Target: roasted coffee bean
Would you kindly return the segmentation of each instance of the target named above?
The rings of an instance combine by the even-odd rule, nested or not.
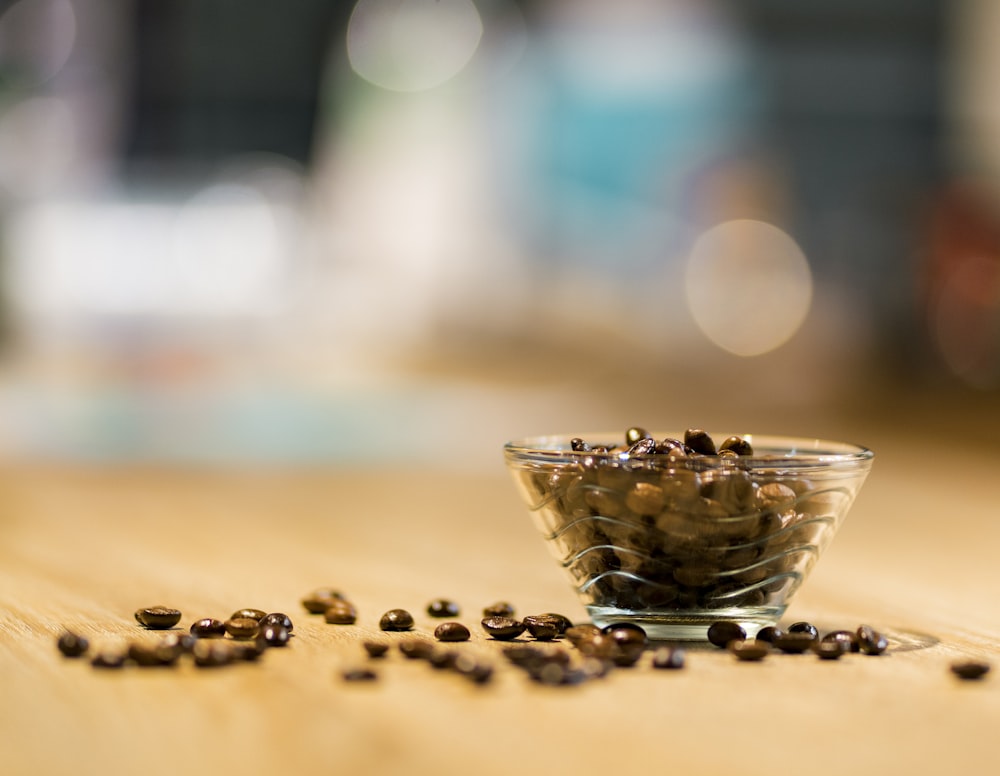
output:
[[[226,625],[223,621],[212,618],[204,618],[197,621],[190,626],[190,633],[197,638],[221,638],[227,634]]]
[[[373,669],[361,667],[346,669],[341,672],[341,677],[344,681],[351,682],[368,682],[377,680],[378,675]]]
[[[225,666],[231,664],[234,659],[234,651],[232,646],[229,642],[214,640],[199,640],[195,645],[192,652],[193,661],[196,666],[204,668],[211,668]]]
[[[471,635],[469,630],[464,624],[457,622],[445,622],[435,628],[434,635],[439,641],[448,642],[458,642],[470,640]]]
[[[493,676],[494,670],[491,664],[477,660],[474,656],[467,654],[461,654],[456,659],[453,666],[453,670],[476,684],[486,684],[490,682]]]
[[[743,438],[738,436],[730,436],[724,442],[719,445],[719,453],[726,451],[731,451],[735,453],[739,456],[753,456],[753,449],[751,444]]]
[[[434,653],[434,647],[432,643],[424,639],[409,638],[399,642],[398,647],[401,653],[406,657],[410,659],[428,659]]]
[[[279,612],[273,612],[265,615],[260,621],[261,627],[272,626],[277,626],[282,627],[291,632],[294,628],[293,622],[286,614]]]
[[[291,635],[289,629],[282,625],[268,624],[260,627],[259,634],[259,638],[269,647],[282,647],[287,645]]]
[[[800,654],[809,650],[815,642],[812,636],[807,633],[786,633],[774,639],[773,646],[786,654]]]
[[[328,624],[348,625],[355,624],[357,617],[355,606],[348,601],[342,599],[330,600],[328,607],[324,613],[324,619]]]
[[[809,622],[801,621],[788,626],[787,633],[795,634],[799,633],[810,635],[815,641],[819,636],[817,628]]]
[[[89,641],[84,637],[70,631],[65,631],[57,638],[57,647],[62,654],[67,657],[79,657],[85,654],[89,647]]]
[[[368,655],[373,658],[380,658],[386,655],[389,648],[389,644],[383,642],[365,641],[363,643],[363,647]]]
[[[407,611],[403,609],[393,609],[384,613],[380,619],[379,624],[380,629],[384,631],[410,631],[414,626],[414,620],[412,615]]]
[[[510,603],[501,601],[483,608],[483,617],[505,617],[512,618],[515,613],[515,609]]]
[[[771,644],[765,641],[754,639],[748,640],[733,640],[728,645],[729,651],[738,659],[742,661],[755,662],[763,660],[771,651]]]
[[[434,600],[429,603],[426,610],[428,615],[435,618],[449,618],[458,617],[460,613],[460,608],[457,603],[447,599],[440,598]]]
[[[737,623],[730,621],[716,621],[708,628],[707,635],[708,640],[714,645],[721,648],[727,647],[730,641],[745,640],[747,635],[743,627]]]
[[[565,636],[574,646],[579,647],[581,642],[590,640],[595,636],[601,635],[601,629],[594,625],[590,624],[584,624],[582,625],[570,626],[564,633]]]
[[[988,673],[990,669],[990,664],[979,661],[959,661],[951,664],[950,669],[958,678],[965,680],[976,680],[980,679]]]
[[[846,652],[853,652],[855,653],[860,651],[856,633],[848,630],[837,630],[828,633],[822,637],[821,641],[826,642],[835,642],[843,644]]]
[[[135,619],[143,626],[150,629],[167,629],[172,627],[180,621],[182,615],[179,610],[163,606],[153,606],[139,609],[135,613]]]
[[[647,437],[637,441],[628,448],[627,454],[632,457],[656,454],[657,444],[656,440]]]
[[[98,668],[106,668],[115,669],[122,668],[125,664],[127,657],[124,651],[112,649],[104,649],[95,654],[91,661],[92,666]]]
[[[756,635],[756,640],[763,641],[773,644],[774,640],[784,634],[783,631],[779,628],[775,626],[766,626],[760,629]]]
[[[236,661],[253,662],[259,659],[262,654],[267,650],[269,646],[262,637],[259,636],[253,640],[234,642],[228,645],[232,654],[232,660]]]
[[[548,638],[554,638],[565,634],[568,629],[573,626],[571,621],[563,615],[556,613],[546,613],[542,614],[525,616],[522,621],[534,638],[541,640],[549,640],[538,635],[532,630],[533,626],[538,626],[543,625],[555,628],[555,635]],[[547,628],[543,633],[548,633]]]
[[[680,669],[684,667],[685,663],[685,653],[682,648],[675,646],[661,646],[656,649],[653,654],[652,663],[653,668],[660,669]]]
[[[346,600],[345,596],[338,590],[331,588],[319,588],[301,600],[301,603],[308,612],[314,614],[323,614],[333,601],[340,600]]]
[[[256,638],[260,629],[258,620],[246,617],[232,618],[225,622],[225,628],[228,635],[235,639],[246,640]]]
[[[651,438],[651,433],[640,427],[630,427],[625,434],[625,441],[627,446],[631,446],[642,440]]]
[[[194,645],[197,641],[197,637],[189,633],[179,632],[171,632],[163,636],[159,643],[161,647],[175,650],[180,654],[190,653],[193,649]]]
[[[812,648],[819,658],[829,660],[834,660],[838,659],[847,652],[849,647],[843,641],[833,640],[820,640],[813,643]]]
[[[573,452],[590,452],[590,447],[582,438],[574,438],[570,440],[570,447]]]
[[[140,667],[168,666],[177,660],[179,653],[171,650],[159,650],[156,645],[137,643],[130,643],[127,648],[127,658]]]
[[[450,650],[439,650],[432,652],[428,659],[429,664],[436,669],[449,669],[453,668],[459,655],[458,651]]]
[[[886,637],[868,625],[861,625],[856,632],[857,640],[860,652],[869,655],[879,655],[885,652],[888,647],[888,641]]]
[[[623,667],[633,666],[639,660],[647,645],[647,637],[645,631],[640,627],[632,624],[610,625],[602,632],[612,640],[614,647],[611,653],[611,660],[616,666]]]
[[[267,614],[265,611],[255,608],[245,608],[234,611],[230,616],[229,619],[241,619],[243,618],[252,619],[259,623]]]
[[[522,621],[533,638],[539,641],[550,641],[556,638],[560,635],[560,630],[559,623],[550,618],[547,618],[543,615],[526,616]]]
[[[683,443],[689,448],[695,452],[704,455],[715,455],[717,451],[714,442],[707,432],[701,429],[693,428],[685,431]]]
[[[483,619],[481,625],[488,635],[497,640],[507,641],[516,638],[524,632],[526,628],[523,622],[507,616],[491,616]]]

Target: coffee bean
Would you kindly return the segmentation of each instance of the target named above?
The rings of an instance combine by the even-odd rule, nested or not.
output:
[[[618,667],[631,667],[639,660],[647,645],[647,637],[645,632],[641,627],[632,624],[611,625],[604,629],[604,635],[609,636],[614,645],[611,655],[612,662]]]
[[[234,659],[234,650],[228,642],[215,640],[199,640],[194,646],[192,653],[193,660],[195,665],[202,668],[212,668],[225,666],[231,664]]]
[[[507,641],[515,638],[522,634],[526,628],[523,622],[514,619],[508,616],[498,616],[489,616],[482,620],[481,624],[484,630],[492,637],[497,640]]]
[[[652,663],[653,668],[660,669],[680,669],[684,667],[685,663],[685,653],[682,648],[674,646],[661,646],[656,649],[653,654]]]
[[[626,446],[631,446],[642,440],[651,438],[651,434],[643,428],[635,426],[626,430],[625,437]]]
[[[164,648],[174,650],[179,654],[186,654],[191,652],[198,638],[190,633],[178,632],[172,632],[164,635],[160,640],[159,645]]]
[[[449,669],[453,668],[459,655],[458,651],[450,650],[432,651],[428,659],[429,664],[436,669]]]
[[[695,452],[704,455],[715,455],[717,451],[714,443],[711,437],[702,429],[693,428],[685,431],[684,438],[684,444]]]
[[[434,652],[434,647],[432,643],[424,639],[408,638],[399,642],[398,647],[401,653],[406,657],[410,659],[429,659]]]
[[[886,637],[868,625],[861,625],[856,632],[857,640],[860,652],[869,655],[879,655],[885,652],[888,647],[888,641]]]
[[[599,632],[578,642],[575,646],[585,657],[591,657],[610,662],[617,649],[615,642],[610,635]]]
[[[458,617],[460,613],[460,609],[457,603],[447,599],[439,598],[430,602],[427,607],[427,614],[432,617],[437,618],[449,618]]]
[[[965,680],[979,680],[989,672],[990,666],[988,663],[979,661],[959,661],[951,664],[950,669],[958,678]]]
[[[259,623],[256,619],[245,617],[231,618],[224,623],[226,631],[231,637],[235,639],[246,640],[255,638],[260,630]]]
[[[836,630],[828,633],[822,637],[821,641],[826,642],[835,642],[843,644],[845,652],[853,652],[855,653],[860,651],[856,633],[848,630]]]
[[[729,621],[716,621],[708,628],[707,635],[708,640],[717,647],[724,648],[728,646],[729,642],[739,640],[745,640],[747,635],[745,630],[737,623]]]
[[[574,438],[570,440],[570,447],[573,452],[590,452],[590,447],[582,438]]]
[[[733,640],[728,645],[728,649],[736,658],[742,661],[755,662],[763,660],[771,651],[771,646],[768,642],[755,639],[748,640]]]
[[[414,620],[411,614],[407,611],[403,609],[393,609],[384,613],[380,619],[379,626],[383,631],[410,631],[414,626]]]
[[[137,643],[130,643],[127,648],[127,658],[139,666],[144,667],[163,666],[170,665],[175,662],[180,653],[169,650],[158,650],[157,645],[153,645]]]
[[[341,671],[341,676],[344,681],[351,682],[368,682],[377,680],[378,676],[376,672],[369,668],[352,668]]]
[[[324,613],[324,619],[328,624],[348,625],[355,624],[357,617],[357,613],[355,607],[348,601],[342,599],[330,600],[328,607]]]
[[[809,633],[786,633],[774,639],[773,643],[774,647],[787,654],[801,654],[809,650],[815,642],[813,638]]]
[[[220,620],[212,618],[203,618],[193,623],[190,627],[190,633],[197,638],[221,638],[226,635],[226,626],[224,622]]]
[[[483,617],[505,617],[512,618],[515,613],[515,609],[510,603],[501,601],[483,608]]]
[[[259,637],[268,647],[282,647],[287,645],[291,635],[289,629],[281,625],[269,624],[260,627]]]
[[[291,632],[294,628],[293,622],[286,614],[279,612],[274,612],[266,614],[259,622],[261,627],[274,626],[282,627]]]
[[[820,640],[813,643],[812,648],[819,658],[829,660],[835,660],[839,658],[848,651],[849,647],[843,641],[833,640]]]
[[[259,623],[267,614],[265,611],[255,608],[245,608],[234,611],[231,615],[229,619],[243,619],[241,618],[253,619]]]
[[[123,667],[127,658],[125,652],[120,650],[108,649],[104,649],[97,653],[91,660],[91,666],[98,668],[104,668],[117,669]]]
[[[300,601],[308,613],[317,614],[324,614],[332,602],[336,600],[346,600],[346,598],[340,591],[333,588],[318,588]]]
[[[474,656],[467,654],[461,654],[456,659],[453,666],[453,670],[476,684],[485,684],[490,682],[493,676],[494,670],[492,665],[478,660]]]
[[[577,648],[581,642],[589,640],[594,637],[601,634],[601,629],[594,625],[590,624],[585,624],[581,625],[571,626],[564,632],[565,637]]]
[[[79,657],[85,654],[89,647],[89,641],[84,637],[70,631],[65,631],[57,638],[57,647],[62,654],[67,657]]]
[[[555,613],[546,613],[542,614],[525,616],[522,621],[533,637],[539,640],[548,640],[564,634],[568,628],[572,627],[572,622],[563,615]]]
[[[753,456],[753,449],[751,444],[740,436],[730,436],[724,442],[719,445],[719,454],[729,450],[739,456]]]
[[[756,635],[756,640],[763,641],[774,644],[775,639],[783,635],[783,631],[779,628],[775,626],[766,626],[760,629]]]
[[[381,658],[386,654],[389,648],[389,644],[383,642],[365,641],[363,643],[363,647],[369,656],[373,658]]]
[[[630,446],[627,451],[628,456],[632,457],[636,457],[655,454],[657,447],[657,442],[653,439],[648,437],[639,440]]]
[[[182,615],[179,610],[163,606],[153,606],[139,609],[135,613],[135,618],[140,624],[149,629],[167,629],[172,627],[180,621]]]
[[[434,636],[439,640],[445,642],[458,642],[470,640],[471,635],[469,630],[464,624],[457,622],[445,622],[438,626],[434,632]]]
[[[797,634],[799,633],[809,635],[814,640],[818,639],[819,636],[817,628],[809,622],[802,621],[791,624],[787,629],[787,633],[793,634]]]

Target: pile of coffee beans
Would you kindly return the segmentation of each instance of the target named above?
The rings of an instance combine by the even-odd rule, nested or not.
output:
[[[708,618],[734,608],[756,608],[762,613],[780,613],[784,601],[796,589],[854,494],[843,479],[836,488],[825,488],[782,467],[782,457],[754,448],[748,440],[734,435],[717,444],[703,429],[689,428],[680,439],[656,439],[640,426],[626,430],[624,443],[596,443],[575,437],[566,456],[557,454],[516,470],[516,477],[547,540],[551,542],[587,605],[608,610],[678,613]]]
[[[237,610],[225,620],[209,617],[194,620],[187,632],[173,630],[183,616],[179,610],[163,606],[139,608],[134,614],[135,620],[147,630],[166,631],[156,642],[133,640],[123,645],[100,648],[91,658],[91,665],[97,668],[120,668],[130,665],[145,667],[171,667],[184,657],[189,657],[198,667],[217,667],[243,661],[256,661],[268,648],[287,646],[294,626],[290,618],[284,613],[247,608]],[[57,637],[57,647],[64,656],[74,658],[85,657],[90,651],[89,639],[67,629]]]

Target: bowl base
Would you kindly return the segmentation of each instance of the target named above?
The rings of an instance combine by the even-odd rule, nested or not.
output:
[[[640,626],[651,640],[688,641],[707,641],[707,630],[713,623],[723,620],[738,623],[747,633],[748,638],[753,638],[761,628],[776,625],[785,611],[785,607],[763,607],[676,612],[636,611],[603,606],[586,606],[593,624],[602,628],[615,623],[629,623]]]

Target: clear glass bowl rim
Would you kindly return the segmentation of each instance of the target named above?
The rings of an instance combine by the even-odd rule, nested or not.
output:
[[[746,439],[754,448],[754,455],[736,458],[741,469],[763,468],[803,469],[855,467],[867,470],[874,458],[874,452],[869,448],[852,443],[805,437],[745,433],[736,435]],[[544,435],[509,441],[504,445],[504,454],[509,464],[550,463],[572,463],[592,459],[611,461],[630,460],[670,460],[672,468],[698,468],[730,460],[716,456],[697,456],[686,458],[668,458],[667,454],[650,454],[639,456],[629,456],[624,448],[605,453],[588,451],[577,452],[570,449],[570,440],[580,438],[591,444],[608,444],[615,440],[620,444],[624,443],[624,432],[609,432]],[[659,440],[667,438],[683,440],[683,432],[651,432],[652,437]],[[707,432],[717,443],[735,434]]]

